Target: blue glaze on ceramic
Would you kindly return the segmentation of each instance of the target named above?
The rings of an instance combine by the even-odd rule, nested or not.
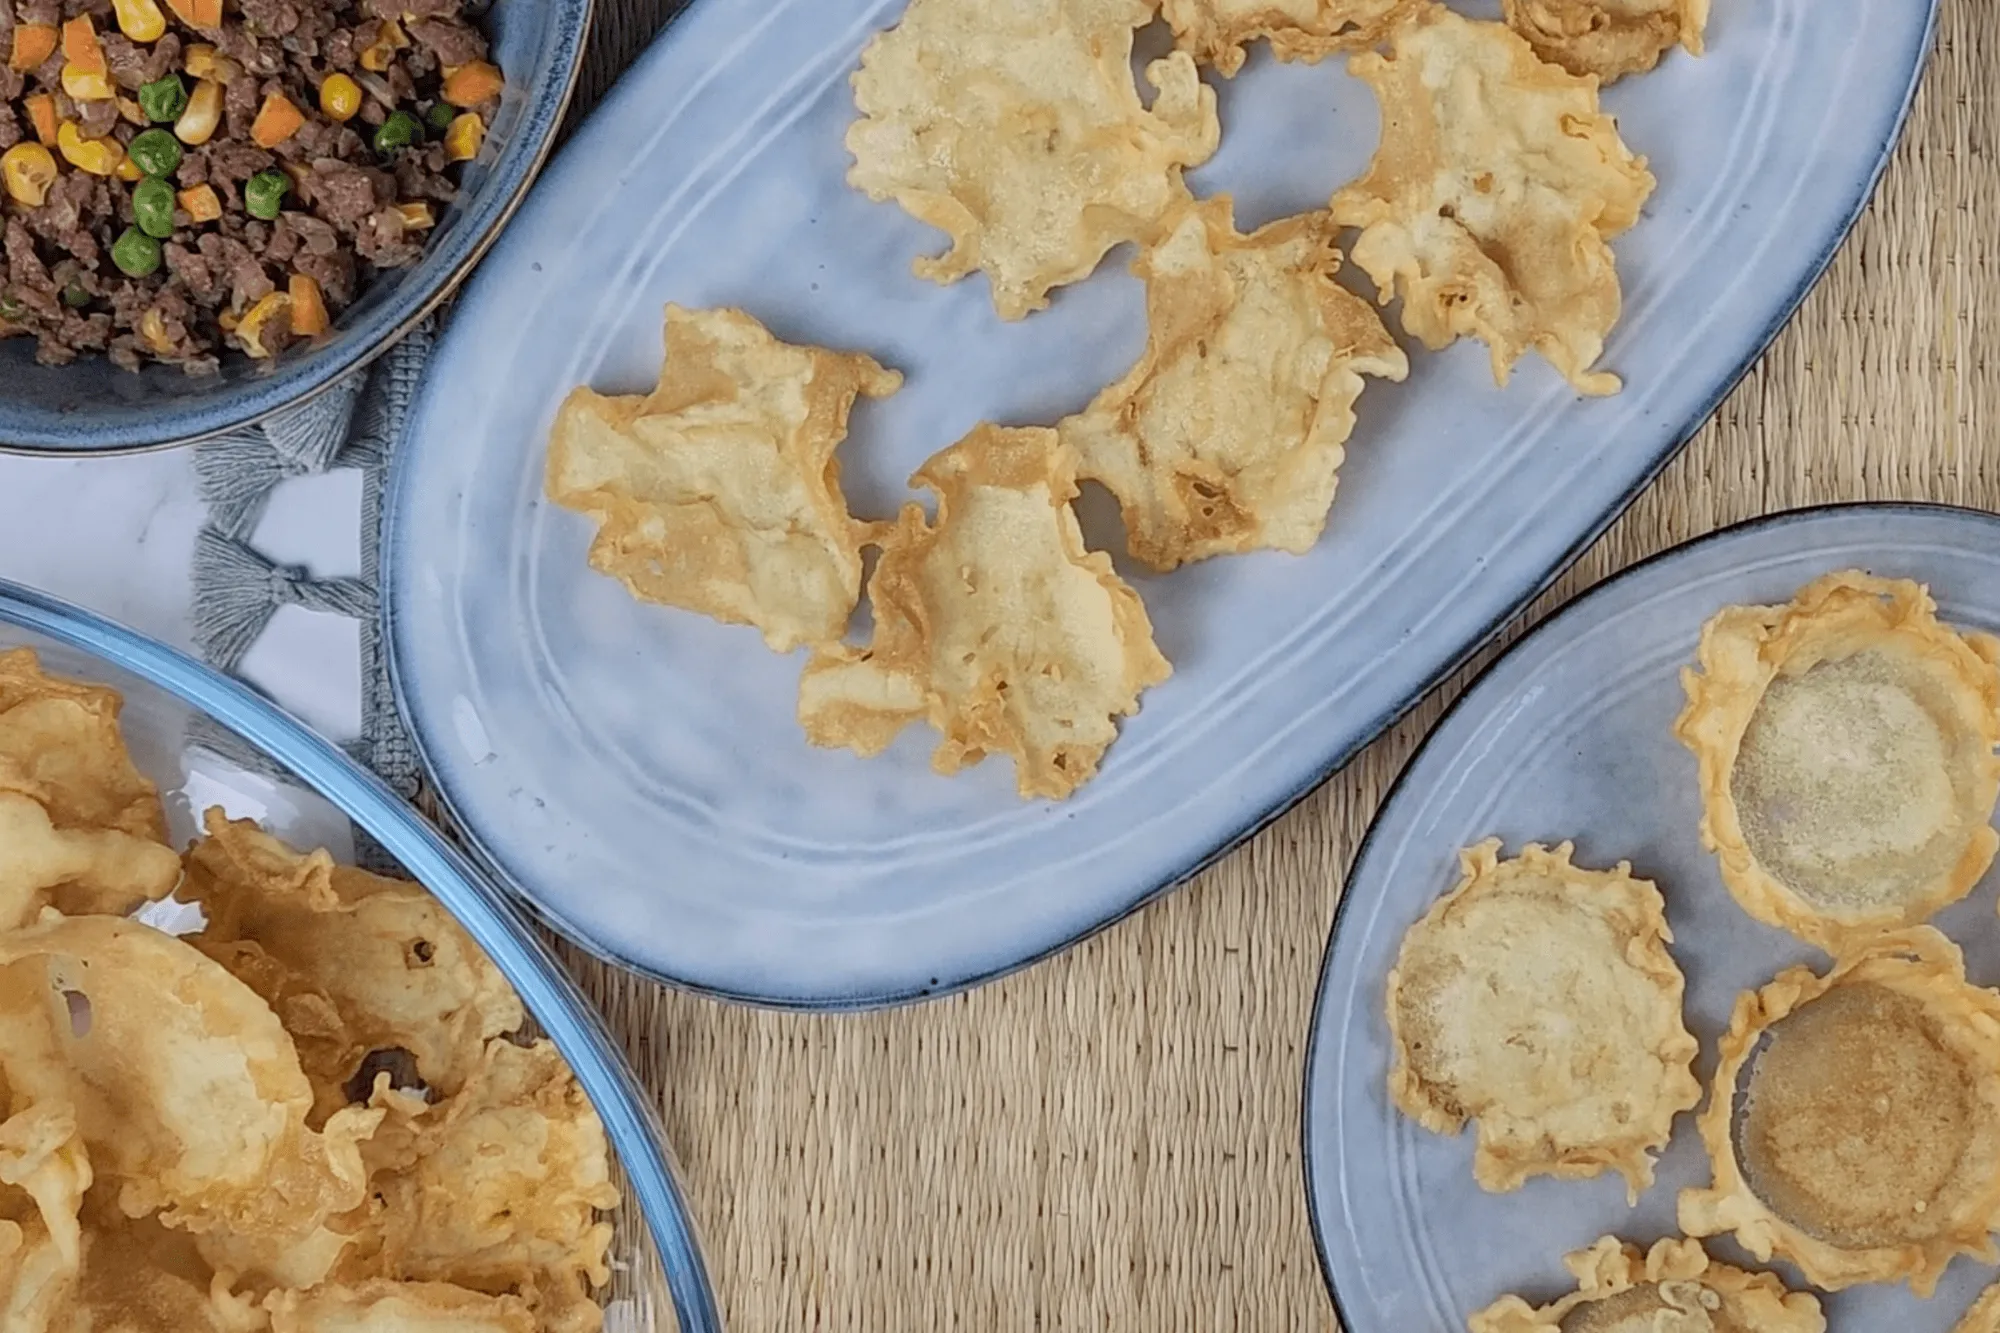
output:
[[[54,368],[36,365],[32,338],[0,339],[0,452],[106,454],[182,444],[252,423],[272,412],[311,397],[367,365],[447,296],[475,265],[518,204],[542,163],[563,117],[583,54],[593,0],[496,0],[487,17],[495,60],[507,75],[508,87],[479,158],[468,164],[461,196],[442,217],[422,259],[409,269],[385,273],[338,319],[327,335],[267,362],[227,353],[217,376],[190,377],[174,367],[150,366],[136,373],[119,370],[101,356]]]
[[[1681,546],[1590,591],[1519,642],[1470,689],[1411,762],[1378,815],[1353,868],[1332,931],[1308,1044],[1304,1091],[1304,1166],[1316,1243],[1345,1328],[1355,1333],[1465,1327],[1465,1316],[1511,1290],[1543,1298],[1569,1288],[1559,1259],[1608,1233],[1643,1244],[1677,1233],[1675,1195],[1710,1178],[1692,1115],[1679,1118],[1653,1188],[1630,1210],[1622,1180],[1535,1181],[1512,1195],[1485,1195],[1471,1180],[1472,1131],[1450,1139],[1427,1133],[1391,1108],[1385,1089],[1389,1057],[1382,989],[1405,932],[1455,880],[1458,849],[1495,835],[1514,853],[1524,841],[1576,841],[1578,863],[1599,868],[1627,859],[1665,895],[1675,957],[1687,975],[1686,1020],[1703,1046],[1695,1071],[1706,1083],[1735,998],[1792,964],[1825,965],[1817,951],[1746,916],[1729,895],[1699,837],[1700,802],[1695,761],[1670,735],[1684,699],[1677,672],[1693,659],[1702,622],[1728,604],[1783,604],[1804,583],[1845,567],[1928,583],[1947,622],[2000,631],[2000,518],[1949,508],[1865,505],[1781,514]],[[1822,1298],[1831,1327],[1945,1333],[1992,1274],[1960,1260],[1933,1300],[1918,1300],[1904,1287],[1864,1287]],[[1972,980],[2000,983],[2000,936],[1993,929],[1998,872],[1934,921],[1965,947]],[[1730,1241],[1716,1241],[1717,1258],[1750,1262]]]
[[[443,341],[393,476],[384,550],[391,642],[402,701],[440,792],[484,858],[555,926],[591,950],[653,976],[735,999],[806,1008],[864,1007],[935,994],[1001,974],[1103,928],[1256,830],[1345,761],[1552,578],[1661,467],[1765,346],[1831,257],[1885,162],[1928,48],[1932,6],[1900,0],[1781,0],[1717,7],[1706,59],[1677,54],[1605,97],[1662,182],[1639,227],[1617,242],[1628,301],[1606,363],[1629,379],[1623,397],[1584,403],[1534,357],[1501,392],[1477,344],[1416,357],[1410,384],[1367,390],[1326,538],[1309,555],[1214,559],[1167,577],[1133,574],[1177,674],[1148,695],[1096,779],[1064,805],[1020,803],[1004,760],[946,780],[929,771],[929,732],[915,726],[879,760],[809,748],[792,716],[800,659],[770,655],[753,632],[638,603],[585,565],[590,523],[541,499],[547,425],[571,385],[629,393],[658,376],[661,303],[743,306],[788,339],[865,350],[909,375],[900,395],[860,407],[841,457],[850,500],[865,517],[893,514],[917,465],[980,421],[1048,423],[1124,372],[1144,344],[1143,292],[1116,260],[1024,323],[996,320],[983,278],[941,289],[911,276],[910,261],[943,248],[939,234],[845,186],[848,77],[866,40],[899,15],[899,0],[700,0],[657,43],[558,162],[466,294]],[[1191,180],[1198,193],[1234,192],[1243,227],[1317,206],[1364,167],[1376,141],[1374,98],[1337,64],[1280,66],[1261,55],[1220,92],[1225,145]],[[1095,546],[1121,546],[1115,518],[1087,496],[1084,528]]]
[[[682,1333],[720,1333],[723,1327],[684,1195],[669,1163],[663,1134],[647,1097],[588,1001],[507,898],[376,778],[306,727],[248,688],[154,641],[44,594],[0,580],[0,623],[20,627],[78,650],[204,713],[277,762],[351,818],[437,896],[500,968],[568,1062],[600,1115],[631,1190],[662,1262]]]

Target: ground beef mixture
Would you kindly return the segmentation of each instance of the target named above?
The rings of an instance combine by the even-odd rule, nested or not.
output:
[[[455,191],[458,166],[476,155],[498,104],[502,80],[461,0],[0,0],[0,336],[33,336],[41,363],[58,365],[97,351],[130,370],[155,360],[210,374],[228,348],[261,358],[323,332],[378,272],[414,264]]]

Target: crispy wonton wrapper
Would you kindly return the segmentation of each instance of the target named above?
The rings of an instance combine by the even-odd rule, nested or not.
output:
[[[0,652],[0,754],[14,761],[23,777],[44,789],[50,815],[58,827],[112,829],[160,843],[166,842],[165,817],[156,786],[134,767],[119,727],[123,698],[113,689],[44,674],[32,649]]]
[[[517,1297],[488,1295],[440,1283],[402,1283],[376,1280],[351,1287],[334,1285],[307,1293],[279,1292],[267,1299],[271,1333],[543,1333],[531,1309]]]
[[[1047,306],[1051,289],[1089,276],[1112,246],[1152,240],[1169,211],[1188,197],[1181,171],[1209,159],[1220,143],[1216,101],[1185,51],[1153,63],[1146,74],[1157,94],[1149,110],[1140,99],[1131,67],[1134,32],[1154,19],[1156,0],[911,0],[898,25],[872,41],[853,80],[860,116],[846,138],[855,162],[848,181],[877,201],[894,200],[914,217],[949,234],[949,253],[917,261],[918,276],[946,284],[983,269],[999,315],[1012,321]]]
[[[1539,57],[1577,75],[1595,75],[1606,85],[1624,76],[1653,70],[1663,53],[1678,44],[1697,57],[1703,53],[1703,38],[1709,11],[1709,0],[1502,0],[1507,23],[1532,45]]]
[[[1515,860],[1500,861],[1496,838],[1461,853],[1463,879],[1407,933],[1387,985],[1387,1016],[1394,1053],[1388,1091],[1398,1108],[1435,1133],[1458,1134],[1468,1119],[1479,1122],[1473,1172],[1482,1189],[1511,1191],[1536,1174],[1582,1179],[1613,1169],[1623,1176],[1633,1201],[1653,1180],[1653,1154],[1668,1142],[1674,1117],[1698,1103],[1701,1089],[1690,1068],[1698,1047],[1682,1021],[1684,977],[1665,947],[1671,940],[1660,892],[1622,863],[1609,872],[1575,867],[1568,842],[1551,851],[1530,843]]]
[[[1401,381],[1408,361],[1368,304],[1333,281],[1340,262],[1330,218],[1323,212],[1286,219],[1244,238],[1233,229],[1231,200],[1224,196],[1192,206],[1160,244],[1135,260],[1134,271],[1147,282],[1150,338],[1145,354],[1124,379],[1102,391],[1087,410],[1058,424],[1063,440],[1078,452],[1080,477],[1102,481],[1121,501],[1131,554],[1160,571],[1212,555],[1272,547],[1298,554],[1309,550],[1324,528],[1365,374]]]
[[[165,819],[156,787],[133,766],[118,722],[123,702],[114,690],[46,675],[32,649],[0,651],[0,930],[25,924],[51,904],[66,913],[124,914],[171,891],[179,876],[178,859],[166,845]]]
[[[101,1208],[86,1226],[81,1284],[71,1305],[79,1319],[78,1329],[107,1333],[258,1333],[268,1327],[268,1317],[249,1298],[233,1290],[228,1279],[216,1276],[199,1252],[195,1237],[162,1226],[155,1218],[130,1219]]]
[[[1816,579],[1785,606],[1726,608],[1704,625],[1696,667],[1681,672],[1688,703],[1674,730],[1698,761],[1704,812],[1702,834],[1732,895],[1751,916],[1830,949],[1855,935],[1914,924],[1967,894],[1992,862],[2000,841],[1990,824],[2000,786],[2000,639],[1943,625],[1923,587],[1848,570]]]
[[[13,1109],[0,1126],[0,1329],[10,1333],[42,1333],[53,1326],[58,1312],[68,1307],[81,1268],[83,1237],[78,1218],[93,1176],[72,1105],[54,1100],[17,1105],[22,1099],[9,1093],[0,1097],[0,1110]]]
[[[601,525],[588,556],[592,567],[622,581],[635,597],[757,628],[774,651],[839,639],[859,599],[867,526],[851,518],[842,492],[835,448],[846,437],[850,412],[857,396],[886,397],[899,389],[903,378],[866,356],[784,344],[740,310],[691,311],[669,304],[665,324],[666,357],[658,386],[649,396],[607,397],[580,387],[565,400],[551,433],[545,488],[553,501],[592,517]]]
[[[1388,52],[1357,55],[1349,68],[1373,87],[1382,108],[1382,143],[1367,175],[1334,195],[1332,213],[1341,225],[1363,228],[1351,257],[1375,281],[1384,304],[1402,296],[1404,328],[1435,350],[1468,335],[1488,342],[1495,379],[1504,387],[1516,362],[1530,347],[1542,353],[1582,394],[1603,395],[1619,391],[1617,375],[1592,370],[1621,311],[1621,290],[1608,240],[1632,226],[1655,185],[1654,177],[1621,141],[1613,119],[1599,110],[1596,83],[1540,61],[1528,43],[1501,24],[1466,20],[1439,4],[1395,32]]]
[[[1258,38],[1267,38],[1279,59],[1315,61],[1338,51],[1364,49],[1381,41],[1395,25],[1429,0],[1164,0],[1164,14],[1176,36],[1179,47],[1232,78],[1246,61],[1245,45]]]
[[[482,1064],[464,1090],[437,1108],[402,1101],[391,1114],[392,1145],[386,1144],[369,1188],[380,1206],[357,1258],[359,1271],[410,1280],[449,1282],[485,1293],[519,1293],[535,1308],[544,1325],[565,1333],[592,1333],[601,1317],[588,1292],[609,1281],[608,1252],[613,1228],[599,1214],[618,1205],[604,1128],[554,1046],[544,1040],[525,1047],[503,1038],[487,1044]]]
[[[446,1096],[457,1092],[480,1066],[486,1040],[522,1027],[526,1015],[518,996],[500,971],[435,897],[420,885],[337,865],[325,851],[299,855],[249,821],[229,821],[219,809],[206,813],[206,837],[190,848],[181,900],[200,904],[207,924],[190,942],[227,967],[271,1004],[298,1038],[323,1112],[330,1095],[347,1104],[346,1086],[371,1051],[408,1051],[423,1082]]]
[[[1155,645],[1145,607],[1103,553],[1086,552],[1071,502],[1077,494],[1074,457],[1053,430],[983,426],[927,462],[912,479],[939,497],[935,524],[911,503],[885,537],[870,591],[876,634],[865,651],[838,644],[818,651],[806,668],[801,685],[799,717],[812,743],[876,755],[912,720],[927,719],[943,735],[932,763],[947,775],[997,752],[1014,758],[1020,795],[1062,800],[1091,777],[1117,733],[1115,718],[1137,713],[1141,692],[1172,674]]]
[[[1761,1261],[1779,1255],[1824,1290],[1907,1279],[1918,1295],[1929,1296],[1952,1257],[1965,1253],[1991,1264],[1998,1254],[1989,1233],[2000,1220],[2000,994],[1966,982],[1960,949],[1932,927],[1920,926],[1874,937],[1841,957],[1824,977],[1799,966],[1739,998],[1722,1039],[1710,1099],[1697,1121],[1714,1170],[1711,1188],[1683,1190],[1678,1201],[1680,1228],[1694,1237],[1728,1233]]]
[[[196,1232],[228,1228],[247,1235],[289,1236],[360,1204],[366,1181],[356,1144],[371,1132],[381,1112],[357,1109],[337,1115],[322,1134],[306,1128],[311,1091],[288,1036],[264,1000],[186,943],[136,922],[101,916],[67,918],[51,913],[34,926],[0,936],[0,1012],[8,1017],[0,1057],[9,1085],[32,1102],[71,1102],[95,1171],[112,1185],[123,1213],[132,1218],[163,1210],[167,1224]]]
[[[50,905],[70,913],[122,915],[170,893],[180,878],[179,859],[167,845],[108,828],[60,828],[51,820],[47,805],[33,793],[46,790],[37,784],[26,790],[13,787],[6,759],[0,757],[0,931],[27,925]]]
[[[1537,1309],[1513,1294],[1469,1317],[1470,1333],[1697,1333],[1826,1333],[1827,1322],[1814,1295],[1790,1292],[1773,1274],[1753,1273],[1711,1261],[1700,1242],[1682,1239],[1662,1239],[1646,1251],[1608,1236],[1563,1260],[1578,1283],[1578,1291]]]

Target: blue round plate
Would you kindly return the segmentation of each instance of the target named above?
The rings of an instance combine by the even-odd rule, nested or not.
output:
[[[1196,871],[1323,780],[1534,594],[1647,482],[1764,347],[1833,253],[1885,162],[1928,48],[1933,6],[1911,0],[1777,0],[1717,5],[1706,58],[1678,55],[1606,95],[1662,184],[1639,227],[1618,242],[1628,310],[1606,360],[1629,381],[1622,397],[1584,403],[1539,362],[1496,391],[1481,346],[1418,356],[1410,384],[1369,388],[1326,538],[1309,554],[1212,560],[1167,577],[1134,577],[1177,674],[1148,696],[1095,780],[1064,805],[1020,803],[1003,760],[948,780],[932,774],[921,726],[876,761],[809,748],[793,717],[800,660],[767,653],[754,632],[639,603],[585,565],[590,522],[542,500],[546,427],[572,385],[635,392],[658,377],[662,303],[743,306],[788,339],[867,351],[910,376],[901,394],[862,408],[841,457],[851,500],[868,518],[894,513],[915,466],[981,421],[1049,423],[1125,372],[1145,342],[1142,289],[1114,262],[1024,323],[999,322],[982,279],[941,290],[909,273],[941,236],[846,187],[849,75],[871,35],[898,19],[895,0],[697,0],[558,160],[467,293],[445,334],[392,479],[384,549],[394,662],[403,704],[441,795],[480,852],[558,928],[599,954],[654,976],[730,997],[790,1006],[851,1007],[905,1000],[985,980],[1075,942]],[[1365,166],[1376,142],[1374,97],[1336,63],[1281,66],[1262,55],[1220,88],[1225,146],[1191,181],[1199,194],[1233,191],[1243,226],[1317,207]],[[1087,511],[1093,545],[1123,544]]]
[[[340,317],[328,334],[264,362],[230,352],[216,375],[192,377],[175,367],[155,365],[130,373],[95,355],[60,368],[37,365],[33,339],[0,339],[0,453],[109,455],[178,445],[246,426],[336,387],[401,339],[458,286],[512,215],[555,141],[583,59],[593,0],[494,0],[482,20],[509,83],[479,157],[466,165],[460,196],[445,213],[423,257],[411,268],[382,273]]]
[[[283,836],[313,828],[329,840],[348,837],[350,819],[443,903],[501,969],[570,1066],[604,1123],[628,1202],[615,1219],[611,1327],[635,1333],[723,1333],[692,1218],[649,1099],[591,1005],[508,899],[383,784],[305,726],[244,686],[161,644],[41,593],[0,580],[0,649],[33,646],[54,669],[111,684],[125,696],[124,726],[139,764],[158,782],[178,833],[191,832],[202,806],[227,803],[235,815],[255,814]],[[258,759],[256,773],[222,762],[189,724],[200,717]]]
[[[1514,1194],[1484,1194],[1471,1179],[1472,1135],[1434,1136],[1394,1111],[1386,1092],[1389,1055],[1382,989],[1405,932],[1456,879],[1458,849],[1498,835],[1512,854],[1523,842],[1575,840],[1579,864],[1602,868],[1626,859],[1665,894],[1676,958],[1687,975],[1686,1019],[1704,1048],[1695,1072],[1706,1082],[1735,997],[1795,963],[1825,964],[1817,952],[1741,912],[1699,842],[1700,803],[1694,761],[1669,732],[1684,701],[1677,671],[1693,658],[1702,622],[1728,604],[1780,604],[1818,575],[1848,567],[1928,583],[1947,622],[2000,632],[2000,519],[1973,511],[1911,506],[1855,506],[1784,514],[1723,532],[1666,553],[1590,591],[1526,637],[1472,687],[1412,761],[1376,818],[1350,875],[1332,931],[1308,1044],[1303,1111],[1305,1172],[1315,1238],[1343,1325],[1351,1333],[1464,1328],[1466,1316],[1511,1291],[1540,1302],[1572,1289],[1559,1260],[1608,1233],[1643,1245],[1676,1234],[1675,1194],[1710,1178],[1691,1115],[1680,1118],[1653,1187],[1632,1210],[1618,1178],[1566,1183],[1541,1177]],[[1822,1299],[1832,1328],[1945,1333],[1993,1273],[1961,1259],[1928,1302],[1899,1287],[1862,1287]],[[1999,871],[1935,921],[1965,947],[1973,981],[2000,983],[2000,933],[1993,928]],[[1709,1242],[1723,1261],[1760,1267],[1730,1241]]]

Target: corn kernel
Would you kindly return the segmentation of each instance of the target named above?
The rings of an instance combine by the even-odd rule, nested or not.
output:
[[[59,127],[57,141],[60,154],[75,167],[90,174],[108,177],[114,174],[119,164],[125,157],[122,147],[114,141],[89,139],[84,137],[75,124],[66,122]]]
[[[226,84],[240,71],[233,61],[220,55],[216,47],[208,44],[192,44],[185,50],[183,63],[186,74],[196,79],[207,79]]]
[[[165,17],[155,0],[113,0],[113,6],[120,31],[129,39],[135,42],[149,44],[156,41],[164,34],[166,27]]]
[[[377,73],[385,71],[393,64],[396,52],[409,46],[411,40],[394,20],[383,20],[378,26],[376,38],[361,54],[359,60],[364,69]]]
[[[319,92],[319,102],[322,112],[337,123],[344,123],[358,114],[363,102],[363,91],[355,80],[345,74],[337,73],[328,76],[322,83]]]
[[[0,177],[8,197],[27,207],[38,207],[45,201],[48,190],[57,178],[58,168],[53,155],[39,143],[23,142],[0,154]]]
[[[166,331],[164,318],[157,307],[149,307],[139,320],[139,331],[147,343],[156,353],[165,354],[171,351],[171,344]]]
[[[116,92],[105,74],[90,72],[75,64],[65,64],[61,72],[61,85],[64,92],[77,102],[112,100]]]
[[[430,205],[426,202],[400,203],[394,207],[402,220],[405,227],[410,230],[427,230],[435,225],[435,219]]]
[[[476,113],[467,112],[454,118],[447,129],[444,138],[448,159],[457,162],[470,161],[478,155],[485,133],[484,123]]]
[[[131,183],[136,183],[144,179],[144,173],[127,154],[119,162],[114,173],[119,180]]]
[[[152,123],[144,110],[137,102],[130,98],[121,96],[116,99],[120,116],[128,123],[141,128],[149,127]]]
[[[258,359],[268,358],[273,354],[271,349],[265,346],[263,339],[272,319],[284,313],[288,318],[291,302],[288,293],[274,291],[258,301],[244,313],[233,332],[247,354]]]
[[[215,81],[205,79],[198,83],[189,100],[188,106],[175,124],[174,133],[185,145],[198,146],[207,143],[214,134],[220,123],[223,104],[223,87]]]

